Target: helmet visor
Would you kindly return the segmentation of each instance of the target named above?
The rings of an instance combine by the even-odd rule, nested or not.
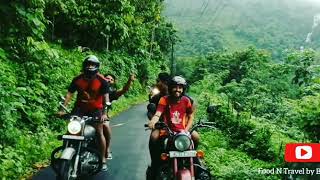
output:
[[[87,63],[85,67],[85,70],[90,71],[94,71],[98,70],[98,68],[96,64],[94,63]]]

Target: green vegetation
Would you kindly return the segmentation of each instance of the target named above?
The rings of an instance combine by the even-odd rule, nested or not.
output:
[[[216,111],[208,116],[208,120],[214,122],[217,130],[202,132],[203,146],[207,153],[207,163],[215,177],[223,179],[280,179],[281,175],[266,176],[258,173],[258,168],[268,168],[287,167],[292,165],[284,163],[284,147],[286,143],[299,142],[318,142],[319,118],[319,75],[320,69],[315,66],[315,51],[307,50],[303,52],[294,52],[288,56],[287,61],[283,63],[274,63],[270,54],[265,51],[249,47],[249,49],[232,53],[222,52],[211,53],[201,58],[190,58],[181,64],[179,68],[189,63],[196,67],[202,67],[202,69],[194,69],[185,73],[179,71],[194,82],[190,92],[199,103],[199,110],[196,117],[204,117],[207,104],[215,105]]]
[[[64,130],[64,123],[55,116],[61,96],[65,94],[72,77],[79,74],[83,58],[89,54],[96,54],[102,62],[101,73],[110,72],[116,75],[120,86],[125,83],[130,73],[135,73],[138,79],[125,97],[115,102],[113,115],[134,104],[143,101],[145,97],[145,87],[155,79],[158,72],[168,69],[167,56],[170,52],[173,43],[178,57],[177,74],[181,74],[192,83],[190,93],[199,103],[196,117],[201,118],[205,116],[206,104],[216,105],[216,112],[208,116],[208,120],[216,123],[217,130],[202,130],[202,147],[207,152],[206,162],[215,178],[220,179],[282,179],[281,175],[262,175],[258,173],[258,168],[289,167],[294,165],[284,163],[283,151],[285,144],[291,142],[318,142],[320,138],[319,132],[320,124],[320,73],[318,48],[320,44],[319,37],[319,28],[311,29],[314,16],[319,8],[319,4],[313,5],[300,0],[274,0],[257,2],[252,0],[208,1],[186,0],[177,0],[166,2],[155,0],[114,0],[110,1],[64,0],[49,0],[13,1],[5,0],[0,2],[0,22],[0,100],[0,178],[5,179],[18,179],[32,171],[32,164],[46,162],[52,149],[59,143],[54,137]],[[177,24],[179,38],[173,25],[161,15],[165,3],[167,7],[165,14]],[[305,43],[306,35],[313,31],[311,43]],[[304,45],[304,51],[295,51]]]
[[[137,78],[127,95],[115,103],[113,113],[115,114],[133,104],[144,101],[145,87],[148,83],[153,82],[157,73],[162,69],[166,69],[166,57],[170,44],[166,41],[170,37],[174,37],[174,31],[171,24],[161,17],[162,3],[156,0],[141,1],[133,0],[93,1],[81,0],[77,1],[71,0],[49,0],[15,1],[4,0],[0,2],[0,15],[5,18],[0,18],[0,80],[0,175],[2,179],[19,179],[28,172],[32,171],[32,166],[37,162],[46,162],[53,148],[59,143],[56,139],[56,135],[64,130],[64,123],[55,116],[61,96],[65,95],[67,88],[73,77],[80,73],[83,58],[90,53],[98,56],[102,63],[101,73],[111,72],[117,76],[119,86],[123,85],[131,73],[135,73]]]
[[[304,0],[265,0],[261,1],[249,0],[226,0],[168,0],[166,3],[165,15],[176,25],[181,42],[177,44],[176,51],[177,56],[205,55],[209,52],[225,49],[229,51],[235,51],[244,49],[250,46],[270,50],[273,56],[280,60],[286,57],[286,51],[289,49],[299,49],[301,47],[318,49],[320,43],[319,38],[320,26],[312,28],[314,21],[314,16],[319,13],[320,3],[311,3]],[[312,32],[310,44],[305,42],[308,33]]]
[[[245,0],[241,1],[233,0],[224,1],[220,0],[175,0],[166,2],[165,14],[177,27],[180,41],[175,47],[175,51],[177,62],[177,74],[184,75],[191,85],[190,94],[199,102],[196,118],[201,119],[207,116],[206,109],[207,104],[215,105],[216,111],[205,119],[214,122],[217,130],[201,130],[202,147],[206,152],[206,162],[215,178],[220,179],[284,179],[283,175],[263,175],[258,172],[258,168],[267,169],[282,167],[298,168],[305,167],[313,168],[319,167],[315,164],[304,164],[284,163],[284,148],[286,143],[293,142],[319,142],[319,92],[320,88],[319,47],[319,27],[315,18],[319,12],[320,4],[314,1],[292,0],[268,0],[263,1]],[[306,42],[307,34],[311,32],[311,42]],[[299,177],[305,179],[309,177]]]

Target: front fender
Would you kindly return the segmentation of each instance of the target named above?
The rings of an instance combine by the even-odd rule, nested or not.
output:
[[[74,155],[76,152],[76,150],[74,148],[68,147],[66,148],[65,148],[62,152],[60,159],[71,160]]]
[[[191,176],[191,173],[189,169],[181,169],[183,170],[179,170],[177,173],[177,180],[195,180],[195,178]]]

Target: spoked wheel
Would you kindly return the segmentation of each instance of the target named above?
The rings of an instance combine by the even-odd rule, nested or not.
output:
[[[72,180],[76,179],[71,176],[74,166],[74,157],[72,160],[60,159],[60,158],[65,147],[63,146],[61,146],[57,148],[51,153],[51,166],[54,171],[57,175],[56,179],[59,180]]]
[[[52,164],[50,164],[55,173],[57,174],[59,173],[59,169],[61,168],[59,168],[61,164],[61,160],[60,158],[62,154],[62,152],[64,148],[65,147],[61,146],[57,148],[51,153],[51,161],[50,163]]]
[[[73,167],[74,163],[71,163],[74,161],[70,160],[61,160],[60,169],[58,175],[56,179],[59,180],[75,180],[76,178],[71,176],[73,171]]]

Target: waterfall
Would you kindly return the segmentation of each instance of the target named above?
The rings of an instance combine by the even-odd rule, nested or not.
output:
[[[307,36],[305,42],[307,43],[311,43],[312,41],[312,35],[316,27],[317,28],[319,26],[320,22],[320,14],[316,14],[313,19],[313,24],[311,32],[307,34]]]

